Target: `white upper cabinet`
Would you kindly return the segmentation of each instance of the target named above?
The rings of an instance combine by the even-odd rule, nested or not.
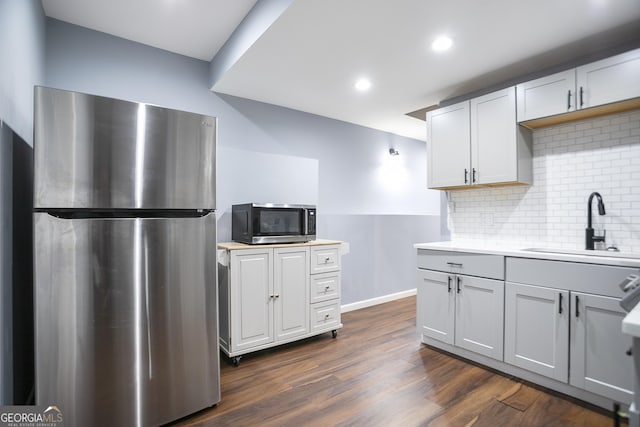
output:
[[[465,186],[522,183],[531,183],[532,176],[531,151],[531,137],[529,131],[518,126],[516,119],[516,101],[515,86],[433,111],[427,113],[427,179],[429,188],[452,188]]]
[[[517,182],[524,183],[531,183],[532,178],[531,161],[531,147],[530,142],[527,138],[528,132],[518,126],[516,118],[516,95],[514,86],[470,100],[471,118],[471,184],[492,184]]]
[[[470,130],[469,101],[463,102],[432,111],[427,113],[427,162],[428,188],[437,188],[469,185],[470,161]]]
[[[519,122],[575,111],[577,99],[576,93],[575,70],[572,69],[517,85],[517,120]]]
[[[640,49],[627,52],[576,68],[576,78],[578,90],[578,108],[587,108],[607,104],[632,98],[640,97]]]
[[[517,85],[517,120],[533,128],[606,114],[624,111],[640,107],[640,48],[631,51]]]

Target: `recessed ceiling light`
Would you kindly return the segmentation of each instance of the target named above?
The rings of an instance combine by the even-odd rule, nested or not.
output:
[[[357,90],[362,91],[366,91],[370,89],[371,85],[371,81],[365,78],[360,78],[362,79],[357,80],[354,86]]]
[[[441,36],[437,38],[432,42],[431,46],[434,51],[443,51],[447,50],[452,46],[453,42],[449,37],[445,36]]]

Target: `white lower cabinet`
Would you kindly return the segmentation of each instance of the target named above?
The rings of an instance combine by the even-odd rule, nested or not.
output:
[[[503,339],[504,281],[457,275],[455,279],[456,285],[455,345],[498,360],[503,360]]]
[[[502,361],[503,349],[503,301],[504,281],[419,269],[417,289],[418,319],[418,331],[425,337],[431,338],[475,352]]]
[[[617,285],[628,275],[637,271],[631,268],[582,263],[507,257],[505,300],[505,362],[513,365],[617,402],[628,404],[633,399],[633,359],[626,354],[632,345],[631,337],[622,334],[622,321],[625,314],[619,305],[621,292]]]
[[[577,292],[571,292],[571,304],[570,384],[594,393],[605,396],[619,402],[631,402],[633,398],[633,359],[625,353],[633,346],[631,337],[622,333],[621,326],[626,313],[619,306],[620,299],[616,298]]]
[[[231,270],[230,308],[229,313],[231,318],[230,322],[233,327],[230,332],[229,341],[233,344],[233,348],[239,351],[273,342],[274,337],[273,330],[273,297],[272,251],[265,249],[232,252],[230,264],[234,267]]]
[[[301,249],[297,248],[274,248],[274,283],[272,301],[273,299],[275,341],[287,340],[307,334],[309,330],[309,253],[307,248]]]
[[[569,366],[569,292],[557,289],[537,286],[525,285],[507,282],[505,288],[505,318],[504,361],[511,364],[563,382],[568,382]]]
[[[627,403],[633,399],[633,360],[626,353],[632,346],[631,338],[622,333],[621,326],[625,314],[619,305],[620,298],[507,282],[505,293],[505,362],[613,400],[618,402]]]
[[[490,252],[460,252],[451,250],[417,249],[417,329],[422,342],[490,367],[605,408],[611,408],[614,402],[625,406],[633,401],[634,364],[628,352],[632,346],[632,338],[622,333],[622,321],[626,314],[619,305],[623,292],[617,285],[631,274],[637,274],[637,267],[510,256],[500,256]]]
[[[342,326],[340,322],[340,258],[339,245],[319,245],[311,247],[305,245],[246,247],[237,250],[231,243],[232,250],[228,250],[229,260],[227,267],[219,265],[220,323],[220,346],[225,353],[234,359],[234,363],[239,363],[239,355],[330,331],[334,332]]]
[[[429,337],[450,344],[454,344],[455,312],[455,294],[451,292],[452,278],[450,274],[440,272],[418,269],[417,297],[417,315],[418,333],[425,337]]]
[[[309,331],[308,292],[309,273],[308,248],[298,248],[294,250],[266,249],[235,251],[231,254],[231,315],[231,343],[234,350],[242,350],[304,335]]]

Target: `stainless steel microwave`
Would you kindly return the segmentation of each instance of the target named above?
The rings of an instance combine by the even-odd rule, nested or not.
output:
[[[268,203],[249,203],[232,206],[232,241],[253,244],[287,243],[307,242],[316,238],[316,207],[311,205],[274,204]]]

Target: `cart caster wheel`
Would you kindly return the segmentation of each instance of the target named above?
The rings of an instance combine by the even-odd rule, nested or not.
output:
[[[333,330],[331,331],[332,333],[332,337],[333,339],[337,338],[338,333],[337,330]]]
[[[231,360],[234,366],[237,367],[239,366],[240,362],[242,356],[235,356],[237,357],[232,357]]]

